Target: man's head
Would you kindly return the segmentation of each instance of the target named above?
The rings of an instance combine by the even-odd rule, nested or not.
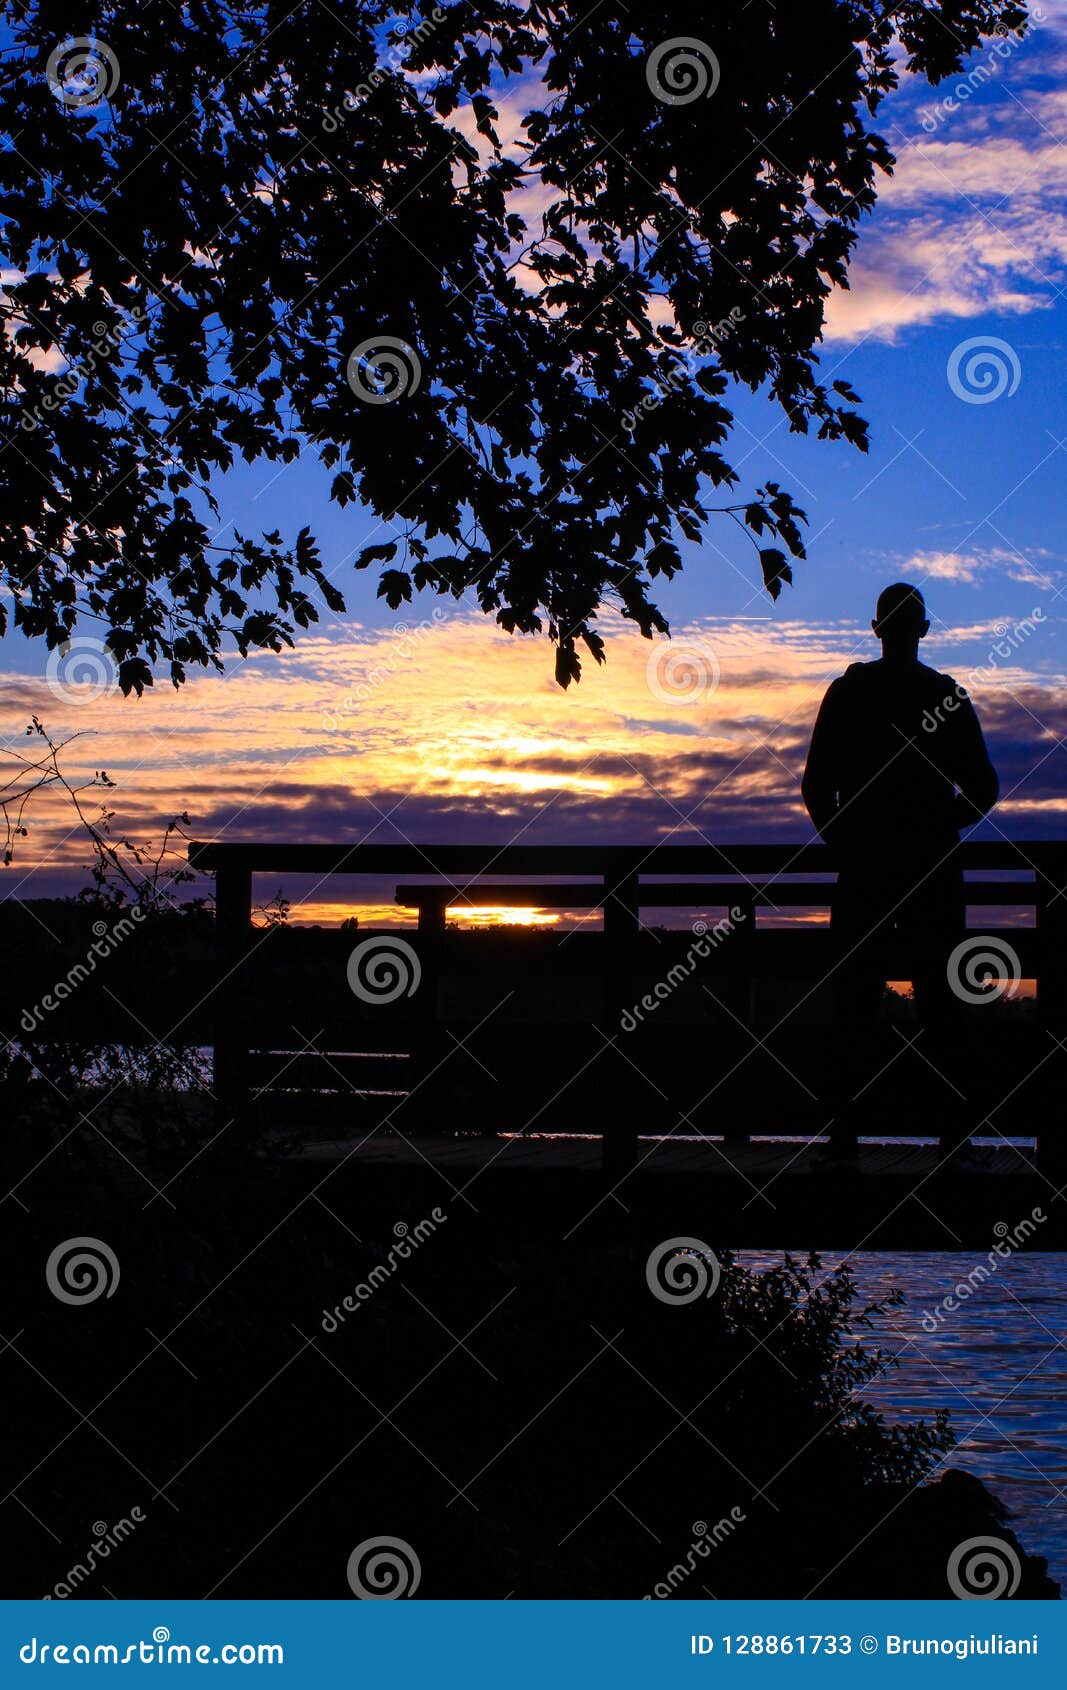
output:
[[[898,582],[884,589],[878,599],[872,629],[881,642],[884,655],[916,655],[919,641],[929,632],[929,625],[923,596],[917,587],[908,583]]]

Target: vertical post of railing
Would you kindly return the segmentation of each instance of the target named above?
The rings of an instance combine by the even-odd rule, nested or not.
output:
[[[733,999],[732,1007],[737,1023],[748,1032],[754,1042],[758,1037],[756,1025],[756,987],[754,951],[757,893],[747,889],[744,893],[731,894],[734,900],[731,907],[738,911],[738,916],[726,941],[731,968],[732,990],[727,987],[727,1002]],[[750,1136],[750,1118],[734,1104],[731,1114],[722,1127],[724,1140],[735,1143],[747,1142]]]
[[[246,1124],[248,1105],[248,1024],[242,963],[247,950],[251,921],[251,869],[235,864],[220,864],[216,871],[216,974],[214,1014],[214,1083],[216,1114],[220,1130],[235,1122],[240,1128]]]
[[[444,933],[446,920],[446,898],[443,892],[440,900],[424,901],[419,904],[418,931],[420,937],[425,942]]]
[[[401,1113],[401,1123],[409,1130],[440,1130],[444,1124],[438,1110],[439,1101],[449,1094],[446,1086],[433,1087],[433,1078],[443,1061],[443,1035],[439,1020],[439,1001],[442,954],[446,929],[448,888],[442,887],[440,899],[420,902],[418,914],[418,951],[421,975],[416,1002],[417,1026],[411,1103]]]
[[[605,964],[604,997],[608,1037],[618,1036],[624,1011],[632,1000],[640,927],[640,895],[637,868],[627,864],[604,876],[607,889],[603,910],[603,931]],[[635,1165],[638,1128],[637,1108],[634,1089],[616,1083],[608,1097],[609,1112],[603,1126],[603,1167],[610,1177],[619,1178]]]
[[[1043,1026],[1052,1039],[1061,1044],[1067,1034],[1067,856],[1057,850],[1038,860],[1037,872],[1038,1006]],[[1059,1108],[1046,1103],[1037,1135],[1037,1158],[1039,1170],[1059,1185],[1067,1175],[1067,1123],[1060,1118]],[[1046,1098],[1060,1098],[1063,1094],[1063,1081],[1067,1060],[1063,1049],[1057,1049],[1049,1060],[1054,1083],[1046,1088]]]

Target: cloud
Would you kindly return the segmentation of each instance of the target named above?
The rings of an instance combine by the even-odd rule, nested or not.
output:
[[[880,183],[877,209],[862,232],[850,275],[851,291],[834,293],[829,303],[826,339],[846,343],[872,338],[894,343],[907,327],[990,315],[1027,316],[1050,309],[1067,277],[1067,150],[1060,140],[1067,115],[1067,90],[1043,83],[1058,57],[1055,45],[1067,24],[1058,13],[1036,29],[1028,47],[1013,53],[1002,43],[974,56],[966,73],[918,96],[911,82],[883,108],[881,126],[898,159],[893,175]]]
[[[1061,569],[1045,567],[1045,560],[1055,555],[1044,548],[1031,548],[1029,556],[1009,548],[986,548],[964,552],[948,550],[919,550],[898,565],[901,578],[917,581],[935,580],[974,586],[989,575],[1032,586],[1043,592],[1055,592],[1062,577]]]
[[[116,809],[115,832],[146,841],[159,837],[165,819],[188,807],[195,837],[224,839],[528,843],[802,841],[811,835],[798,790],[810,727],[825,687],[849,662],[874,655],[868,628],[845,622],[700,620],[677,630],[674,642],[648,643],[614,617],[605,619],[610,661],[566,694],[554,686],[545,644],[512,638],[475,615],[462,615],[403,634],[358,629],[311,636],[293,653],[252,658],[222,677],[196,676],[179,693],[164,687],[138,700],[52,697],[43,681],[20,675],[11,685],[0,725],[9,750],[25,751],[27,710],[36,710],[56,737],[82,731],[62,755],[70,776],[85,780],[103,766],[117,785],[101,795]],[[995,628],[981,626],[931,637],[931,663],[946,649],[984,714],[1008,795],[997,825],[1020,836],[1064,832],[1067,783],[1056,736],[1067,733],[1067,678],[1037,671],[1049,654],[1044,625],[989,666]],[[53,793],[30,804],[29,833],[0,882],[0,897],[67,894],[85,883],[89,851],[71,816]],[[293,881],[285,890],[308,901],[304,914],[337,919],[351,906],[380,915],[392,906],[396,877],[366,883]],[[274,895],[277,876],[260,885],[259,896]]]

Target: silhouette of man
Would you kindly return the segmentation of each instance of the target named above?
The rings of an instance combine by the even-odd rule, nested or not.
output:
[[[949,959],[963,932],[965,913],[962,872],[957,851],[960,830],[974,824],[996,803],[999,788],[974,707],[961,685],[919,661],[918,646],[929,630],[924,599],[916,586],[898,582],[881,592],[871,626],[883,647],[880,660],[854,664],[828,688],[815,722],[802,787],[804,802],[818,833],[836,854],[839,873],[830,927],[836,941],[836,1024],[842,1044],[830,1136],[836,1155],[854,1150],[859,1112],[855,1097],[858,1079],[867,1070],[886,974],[879,948],[896,939],[909,957],[921,1038],[947,1085],[937,1130],[942,1150],[956,1152],[968,1136],[967,1101],[950,1075],[952,1032],[960,1003],[948,975]]]

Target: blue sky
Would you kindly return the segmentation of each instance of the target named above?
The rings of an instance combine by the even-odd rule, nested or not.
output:
[[[833,301],[823,353],[825,378],[845,377],[859,390],[871,429],[871,455],[790,435],[781,413],[763,396],[737,391],[733,457],[747,490],[771,475],[793,490],[810,515],[811,555],[779,613],[809,617],[864,616],[879,579],[914,557],[916,575],[932,567],[946,619],[969,621],[1017,609],[1027,595],[1014,592],[1016,569],[998,569],[983,558],[1013,549],[1055,572],[1063,514],[1061,438],[1067,438],[1067,398],[1061,367],[1067,336],[1067,4],[1044,0],[1025,43],[1004,42],[974,55],[966,71],[937,90],[908,76],[879,113],[878,126],[896,151],[899,165],[863,230],[852,270],[852,290]],[[310,455],[296,465],[241,467],[219,485],[223,521],[251,531],[310,520],[349,600],[349,619],[386,628],[391,614],[375,597],[375,576],[352,572],[347,562],[378,526],[352,506],[342,511],[326,499],[328,481]],[[725,519],[705,549],[687,548],[693,567],[664,594],[672,619],[771,612],[760,595],[752,550]],[[1018,388],[990,404],[964,404],[950,388],[946,365],[961,341],[974,337],[1002,339],[1018,360]],[[945,562],[929,564],[927,555],[958,550],[975,555],[982,580],[950,593]],[[0,652],[5,668],[44,672],[44,655],[14,637]],[[533,101],[529,87],[502,100],[505,138]]]
[[[763,396],[737,392],[733,458],[748,488],[772,476],[791,488],[810,514],[811,557],[780,604],[780,614],[817,618],[865,616],[879,582],[912,560],[911,574],[926,575],[945,621],[996,620],[1033,603],[1031,589],[1017,579],[1027,562],[1058,585],[1067,510],[1062,439],[1067,439],[1067,386],[1062,379],[1067,320],[1067,5],[1049,0],[1025,45],[976,53],[967,72],[935,91],[909,77],[880,113],[880,126],[898,155],[898,167],[860,238],[850,295],[834,302],[823,353],[826,378],[845,377],[860,391],[873,438],[870,454],[791,435],[781,415]],[[294,510],[312,520],[342,580],[352,616],[371,625],[388,625],[389,614],[374,598],[374,578],[347,572],[344,560],[364,543],[371,526],[358,512],[329,506],[311,464],[278,471],[274,465],[237,473],[224,494],[224,515],[239,525],[292,526]],[[769,614],[750,547],[725,519],[708,548],[687,548],[693,566],[664,596],[674,622],[710,615]],[[966,403],[949,387],[948,362],[961,342],[974,338],[1003,340],[1018,360],[1018,389],[990,403]],[[966,564],[950,565],[943,553],[971,556],[978,580],[965,582]]]

